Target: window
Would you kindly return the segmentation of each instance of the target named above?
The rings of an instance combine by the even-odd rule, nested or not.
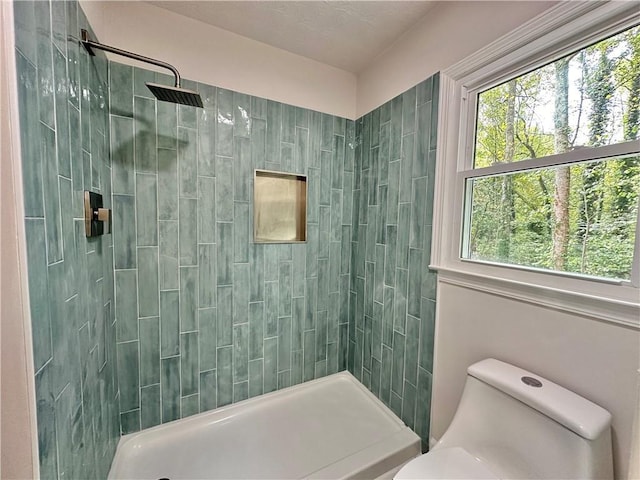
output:
[[[640,144],[637,140],[640,127],[640,27],[635,26],[491,88],[475,93],[476,113],[472,161],[473,168],[465,171],[466,181],[465,223],[462,258],[489,261],[593,276],[617,280],[631,280],[640,188]]]
[[[603,311],[605,318],[640,327],[640,238],[638,225],[640,197],[640,18],[636,9],[622,3],[563,2],[514,32],[440,74],[441,84],[435,226],[431,266],[440,271],[442,280],[472,283],[478,288],[505,291],[524,298],[579,312]]]

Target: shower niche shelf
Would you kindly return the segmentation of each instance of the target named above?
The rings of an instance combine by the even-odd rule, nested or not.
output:
[[[297,243],[306,241],[306,219],[307,177],[303,175],[263,170],[255,170],[254,177],[254,200],[253,204],[254,218],[254,243]]]

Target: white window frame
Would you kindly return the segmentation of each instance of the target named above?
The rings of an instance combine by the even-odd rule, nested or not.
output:
[[[635,2],[561,2],[512,32],[441,73],[440,84],[437,155],[434,206],[434,231],[430,267],[438,271],[438,280],[598,319],[622,324],[640,329],[640,262],[634,262],[630,282],[586,277],[570,273],[541,270],[512,265],[461,259],[466,179],[482,170],[484,174],[503,173],[505,166],[501,165],[473,170],[473,151],[475,139],[475,96],[467,93],[489,88],[534,69],[640,22],[640,15]],[[612,156],[634,149],[638,141],[597,148],[601,157]],[[558,164],[574,163],[583,160],[581,150],[553,156]],[[535,168],[541,161],[535,159],[516,162],[519,170]],[[635,259],[640,258],[640,220],[636,228]]]

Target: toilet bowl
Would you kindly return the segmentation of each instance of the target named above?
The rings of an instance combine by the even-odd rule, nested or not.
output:
[[[433,479],[613,479],[613,466],[611,446],[610,413],[592,402],[554,383],[527,371],[495,359],[486,359],[468,367],[465,386],[458,408],[448,429],[431,451],[407,462],[393,478],[397,480]]]

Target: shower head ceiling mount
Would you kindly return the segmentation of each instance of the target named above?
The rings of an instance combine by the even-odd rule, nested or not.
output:
[[[146,63],[170,70],[173,74],[175,78],[175,83],[174,87],[147,82],[146,85],[158,100],[163,101],[203,108],[203,103],[201,97],[198,92],[180,87],[181,78],[179,72],[175,67],[165,62],[97,42],[90,39],[88,31],[82,28],[81,33],[81,43],[89,54],[94,57],[93,49],[98,49]]]

